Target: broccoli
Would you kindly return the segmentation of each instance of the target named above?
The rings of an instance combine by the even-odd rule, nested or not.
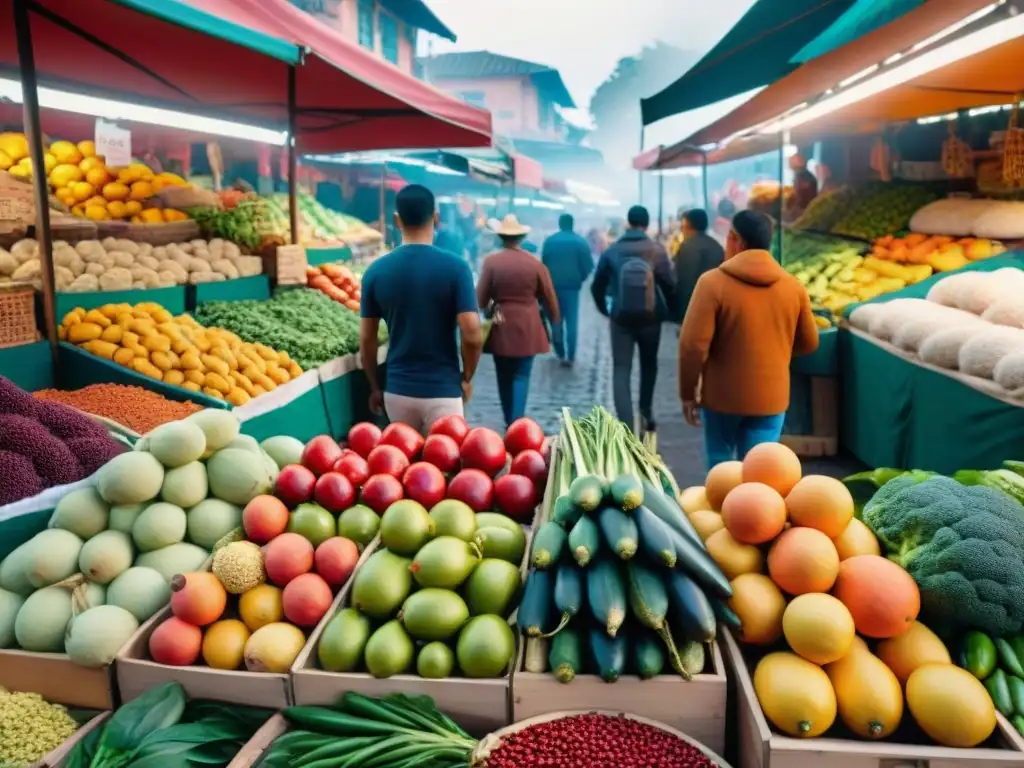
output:
[[[1019,632],[1024,624],[1024,506],[997,489],[979,486],[965,486],[947,477],[906,476],[887,483],[863,509],[863,520],[880,540],[890,558],[906,569],[921,589],[922,614],[946,629],[974,628],[1000,637]]]

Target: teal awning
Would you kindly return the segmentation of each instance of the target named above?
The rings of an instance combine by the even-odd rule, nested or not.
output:
[[[862,37],[902,16],[923,4],[926,0],[856,0],[854,5],[826,30],[797,53],[791,61],[795,64],[801,64],[838,48]]]
[[[690,111],[764,86],[779,79],[796,67],[791,61],[803,48],[826,30],[854,5],[857,0],[757,0],[742,18],[711,51],[679,79],[658,94],[641,100],[643,124],[648,125],[670,116]]]

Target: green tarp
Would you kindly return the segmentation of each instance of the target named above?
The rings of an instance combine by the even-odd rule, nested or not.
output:
[[[48,342],[43,341],[35,343],[0,349],[0,374],[8,378],[21,388],[30,392],[53,387],[55,382],[53,366]]]
[[[839,367],[837,338],[838,340],[838,329],[833,328],[819,330],[819,347],[817,351],[810,355],[794,358],[791,365],[792,372],[809,376],[834,377],[838,375]]]
[[[152,302],[160,305],[173,315],[177,315],[186,311],[186,289],[183,285],[173,287],[146,289],[133,289],[124,291],[57,293],[55,300],[57,322],[59,323],[66,313],[78,307],[88,310],[110,304],[126,303],[132,305],[147,302]]]
[[[202,302],[220,301],[268,300],[271,295],[269,279],[265,274],[217,282],[201,283],[195,286],[193,298],[189,303],[190,310]]]
[[[897,19],[921,5],[925,0],[856,0],[858,1],[831,26],[794,56],[792,63],[801,64],[827,53],[862,37]]]
[[[343,247],[329,248],[309,248],[306,252],[308,266],[318,266],[327,263],[352,261],[352,251],[348,246]]]

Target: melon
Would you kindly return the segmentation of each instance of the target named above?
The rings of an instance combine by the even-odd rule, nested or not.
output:
[[[785,525],[787,515],[786,502],[779,493],[769,486],[759,482],[745,482],[732,490],[726,497],[721,507],[724,526],[737,541],[747,544],[761,544],[771,541],[781,533]]]
[[[197,426],[204,432],[206,456],[222,448],[230,443],[239,435],[241,426],[238,418],[226,410],[218,409],[205,409],[189,416],[184,420]]]
[[[196,461],[168,470],[165,475],[161,491],[161,500],[185,509],[195,506],[207,498],[208,490],[208,482],[205,465],[201,462]]]
[[[59,500],[52,516],[49,527],[64,529],[73,533],[84,541],[107,529],[110,508],[94,486],[90,486],[69,492]]]
[[[201,458],[207,449],[205,433],[197,424],[185,420],[162,424],[148,434],[148,452],[167,468],[179,467]]]
[[[106,596],[106,604],[119,606],[128,611],[141,623],[147,620],[169,602],[170,592],[167,579],[154,569],[145,567],[132,567],[123,572],[108,585]]]
[[[108,584],[131,566],[134,553],[130,535],[118,531],[105,531],[85,542],[79,556],[79,569],[86,578],[99,584]]]
[[[123,608],[113,605],[104,605],[86,610],[71,621],[66,642],[66,651],[71,661],[83,667],[98,668],[111,664],[119,651],[128,641],[138,628],[139,624],[135,616]]]
[[[72,617],[71,591],[65,588],[52,586],[43,588],[29,596],[19,610],[15,622],[14,628],[17,645],[22,649],[27,651],[59,653],[64,650],[65,635],[68,624]]]
[[[25,565],[27,561],[28,546],[30,542],[25,542],[6,556],[0,564],[0,588],[25,597],[32,593],[34,588],[28,580],[25,570]]]
[[[854,619],[858,633],[867,637],[882,639],[895,637],[910,629],[920,611],[920,595],[918,587],[911,576],[900,566],[884,557],[872,555],[861,555],[847,559],[840,564],[833,594],[846,605]]]
[[[110,508],[108,527],[111,530],[116,530],[130,534],[136,519],[146,508],[149,504],[139,503],[141,504],[119,505],[115,505]]]
[[[299,439],[289,436],[276,436],[265,439],[259,446],[268,454],[278,467],[282,468],[291,464],[300,464],[304,445]]]
[[[164,502],[158,502],[147,507],[137,518],[132,529],[132,537],[137,547],[143,552],[156,550],[184,541],[187,527],[187,517],[183,509],[175,505]]]
[[[242,522],[242,509],[236,505],[217,499],[205,499],[187,511],[187,536],[190,541],[208,550],[212,550],[214,545],[223,537],[240,526]]]
[[[17,614],[24,602],[24,597],[0,588],[0,649],[7,648],[14,644],[15,636],[14,626]]]
[[[799,595],[815,592],[828,592],[835,583],[840,564],[838,554],[833,543],[824,533],[812,528],[791,528],[778,537],[770,550],[767,558],[769,575],[783,590],[791,595]]]
[[[88,581],[85,585],[84,591],[80,593],[82,602],[85,608],[89,608],[96,607],[107,604],[107,589],[106,585]]]
[[[854,503],[851,493],[841,481],[827,476],[811,475],[799,480],[786,497],[785,504],[792,524],[816,529],[833,539],[841,535],[854,517]]]
[[[140,554],[135,561],[134,566],[151,568],[159,572],[168,583],[175,574],[200,570],[209,557],[209,552],[193,544],[182,542],[160,549]]]
[[[800,460],[790,448],[780,443],[762,443],[751,448],[742,460],[742,472],[743,482],[760,482],[769,486],[785,497],[801,479],[802,471]]]
[[[211,492],[215,497],[243,507],[250,501],[257,496],[271,492],[274,479],[267,466],[264,457],[243,449],[235,448],[225,448],[215,453],[207,462],[207,470]]]
[[[155,457],[146,452],[135,451],[118,455],[102,466],[96,474],[96,482],[99,493],[107,503],[114,505],[143,503],[155,499],[160,492],[164,478],[164,467]]]
[[[223,448],[237,448],[242,450],[246,450],[257,455],[262,455],[262,450],[258,441],[252,436],[244,434],[240,434]]]
[[[49,529],[39,533],[29,541],[24,556],[23,567],[27,581],[36,588],[45,587],[68,578],[78,571],[78,560],[83,544],[82,540],[77,535],[62,529]]]

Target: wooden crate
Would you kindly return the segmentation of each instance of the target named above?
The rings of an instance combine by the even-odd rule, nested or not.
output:
[[[810,405],[812,422],[810,435],[782,434],[781,442],[791,448],[798,456],[810,458],[835,456],[838,452],[838,441],[839,422],[838,411],[839,405],[838,378],[814,376],[810,378]]]
[[[1024,741],[1007,720],[998,714],[998,731],[993,748],[964,749],[830,738],[822,738],[802,740],[779,735],[771,729],[760,707],[746,663],[738,645],[729,632],[722,632],[722,640],[726,661],[735,680],[737,718],[738,768],[998,768],[1024,765]]]
[[[61,745],[46,755],[42,759],[31,766],[31,768],[65,768],[71,752],[77,744],[95,730],[103,725],[110,716],[111,712],[105,712],[92,718]]]
[[[227,766],[227,768],[250,768],[257,765],[263,755],[275,739],[287,732],[290,726],[282,715],[276,714],[265,723],[241,749]]]

